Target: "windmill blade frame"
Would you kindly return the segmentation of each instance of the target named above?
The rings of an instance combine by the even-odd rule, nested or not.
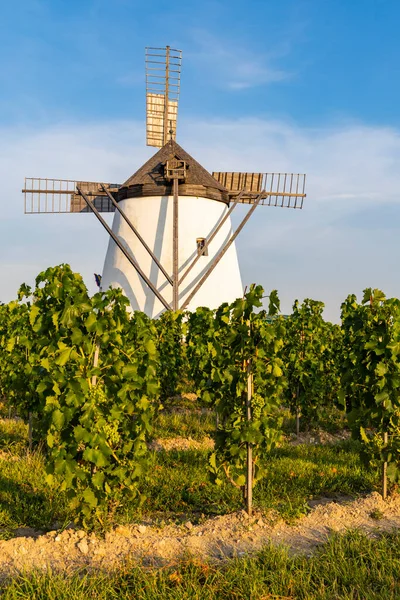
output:
[[[146,142],[147,146],[163,147],[169,139],[176,139],[178,109],[182,55],[182,51],[168,47],[163,48],[146,47],[145,52],[146,78]]]
[[[278,172],[272,173],[246,172],[213,172],[212,176],[227,189],[230,196],[237,196],[241,191],[240,203],[247,204],[253,204],[260,193],[262,195],[260,205],[285,208],[302,209],[305,195],[306,174],[297,173],[282,173]]]
[[[115,212],[115,208],[108,195],[107,191],[115,197],[121,184],[94,182],[62,179],[34,178],[26,177],[24,187],[22,191],[24,195],[24,214],[79,213],[86,213],[91,212],[78,190],[78,188],[84,191],[99,212]]]

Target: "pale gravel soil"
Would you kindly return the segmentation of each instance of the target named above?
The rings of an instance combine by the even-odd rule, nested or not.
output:
[[[311,554],[318,546],[326,541],[332,532],[344,532],[350,529],[359,529],[371,535],[400,528],[400,496],[396,496],[384,502],[379,494],[375,492],[357,500],[322,500],[304,517],[294,525],[285,524],[274,512],[256,514],[250,520],[243,511],[213,518],[197,525],[187,522],[181,525],[167,525],[163,527],[139,525],[121,526],[106,534],[104,538],[69,528],[61,533],[54,531],[44,534],[23,528],[16,533],[20,536],[7,541],[0,541],[0,577],[7,577],[19,572],[39,569],[68,572],[76,570],[112,569],[128,560],[140,564],[160,566],[175,563],[181,558],[191,556],[204,561],[220,562],[232,557],[254,553],[269,543],[288,546],[292,554]],[[370,516],[375,512],[383,513],[378,521]]]

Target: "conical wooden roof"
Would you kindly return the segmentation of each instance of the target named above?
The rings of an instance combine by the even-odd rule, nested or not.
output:
[[[187,168],[185,181],[179,184],[179,196],[199,196],[229,203],[228,190],[221,184],[174,140],[170,140],[126,181],[120,188],[118,196],[119,201],[131,197],[172,195],[172,182],[165,178],[164,169],[167,160],[174,158],[185,161]]]

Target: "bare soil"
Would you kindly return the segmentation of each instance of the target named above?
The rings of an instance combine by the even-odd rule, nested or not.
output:
[[[173,524],[164,526],[146,525],[119,526],[103,537],[73,529],[67,529],[61,533],[54,531],[45,534],[26,528],[16,531],[17,537],[7,541],[0,541],[0,577],[6,577],[22,571],[38,569],[68,572],[75,570],[111,569],[128,560],[139,564],[159,566],[174,564],[182,558],[192,556],[204,561],[220,562],[236,556],[240,557],[257,551],[267,544],[286,545],[293,554],[310,554],[334,532],[343,532],[350,529],[360,529],[371,535],[400,528],[400,496],[396,496],[385,502],[377,492],[356,500],[341,499],[334,501],[325,498],[315,503],[309,514],[292,526],[285,523],[274,513],[255,513],[251,519],[242,511],[230,515],[215,517],[195,526],[189,521],[180,525]]]

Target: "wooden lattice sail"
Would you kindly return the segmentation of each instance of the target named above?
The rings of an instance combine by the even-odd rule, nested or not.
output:
[[[26,214],[53,213],[79,213],[92,212],[84,200],[81,193],[77,191],[79,187],[90,199],[99,212],[114,212],[115,208],[106,193],[102,188],[103,184],[109,192],[116,196],[120,186],[116,184],[70,180],[39,178],[25,178],[25,185],[22,191],[24,194],[24,209]]]

